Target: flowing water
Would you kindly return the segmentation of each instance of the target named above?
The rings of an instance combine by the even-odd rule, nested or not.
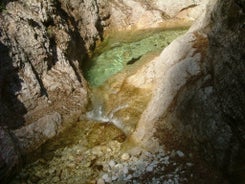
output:
[[[143,56],[150,53],[154,51],[160,51],[176,38],[176,37],[185,33],[187,29],[179,29],[177,30],[150,30],[136,33],[132,34],[123,32],[121,33],[119,32],[106,39],[104,43],[100,44],[102,45],[96,49],[94,56],[89,62],[87,67],[89,68],[85,73],[85,77],[89,82],[93,86],[98,86],[102,85],[105,81],[113,75],[123,70],[127,65],[131,65],[135,63],[135,62],[139,62],[142,57]]]
[[[117,160],[117,158],[127,159],[127,155],[122,157],[122,155],[127,147],[126,137],[133,131],[141,114],[145,108],[151,96],[151,92],[136,88],[125,83],[125,79],[132,74],[143,65],[159,54],[162,49],[178,36],[185,33],[186,29],[180,29],[176,30],[146,30],[134,33],[124,32],[120,32],[105,39],[96,50],[91,60],[87,63],[86,68],[85,76],[91,87],[91,105],[83,120],[77,123],[72,127],[60,135],[49,141],[39,149],[37,153],[39,158],[35,161],[29,163],[17,177],[11,183],[94,183],[101,176],[106,182],[108,178],[107,174],[102,176],[101,172],[112,172],[110,168],[116,166],[113,160]],[[127,170],[129,166],[127,164],[127,168],[123,167],[123,174],[130,180],[131,174],[135,178],[139,177],[137,171],[135,176]],[[138,163],[136,157],[131,157],[133,163]],[[163,153],[159,153],[164,156],[159,156],[159,160],[165,158]],[[146,158],[155,160],[150,156],[146,154]],[[116,178],[119,182],[121,175]],[[136,167],[136,164],[131,167]]]
[[[128,135],[134,130],[140,115],[144,110],[151,97],[151,90],[144,89],[140,89],[130,85],[126,81],[127,78],[132,75],[146,63],[151,61],[155,57],[159,55],[162,50],[178,36],[183,34],[187,31],[184,29],[170,30],[164,30],[160,29],[150,30],[145,30],[131,33],[129,32],[119,32],[105,39],[105,41],[96,49],[93,57],[87,64],[87,68],[85,73],[85,77],[89,83],[92,89],[91,99],[92,103],[92,110],[87,113],[87,116],[91,119],[103,122],[109,122],[114,124],[118,128]]]

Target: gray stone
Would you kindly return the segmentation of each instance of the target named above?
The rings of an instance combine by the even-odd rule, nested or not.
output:
[[[104,181],[110,183],[111,182],[111,178],[108,174],[104,174],[102,177]]]
[[[105,184],[105,181],[101,178],[97,180],[96,184]]]
[[[184,153],[182,151],[178,150],[177,149],[176,153],[180,158],[184,157]]]
[[[150,165],[146,167],[146,171],[148,172],[152,172],[154,169],[155,168],[151,165]]]

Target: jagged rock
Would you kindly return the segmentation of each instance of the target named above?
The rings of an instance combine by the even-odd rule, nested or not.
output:
[[[46,0],[41,2],[35,0],[33,1],[17,1],[9,2],[6,6],[6,10],[1,12],[0,21],[0,45],[1,61],[0,84],[1,92],[0,124],[8,126],[10,128],[20,128],[14,131],[22,154],[27,154],[38,148],[42,144],[59,133],[65,126],[76,121],[80,114],[84,111],[88,101],[86,80],[84,80],[80,70],[80,66],[83,59],[96,38],[98,37],[98,31],[92,32],[90,28],[94,22],[89,25],[80,24],[81,31],[77,27],[69,9],[64,8],[64,2]],[[6,164],[1,166],[3,174],[4,180],[9,177],[9,173],[14,172],[15,168],[11,168],[20,162],[14,158]],[[97,10],[90,8],[91,14],[98,15]],[[81,33],[86,26],[86,35]],[[3,141],[7,141],[7,137],[3,137]],[[10,154],[8,158],[13,158]],[[86,41],[85,36],[89,37]],[[12,143],[9,143],[10,148]]]
[[[4,67],[1,67],[1,102],[4,107],[0,113],[2,119],[1,123],[8,122],[7,126],[14,128],[24,124],[28,124],[36,121],[52,109],[54,109],[63,115],[71,112],[69,116],[73,116],[75,111],[84,111],[87,101],[87,90],[86,83],[81,73],[80,68],[82,61],[88,51],[87,49],[92,43],[91,39],[85,43],[81,32],[77,27],[71,14],[70,9],[65,9],[64,2],[46,0],[41,2],[37,1],[19,1],[9,2],[6,6],[6,10],[2,14],[0,18],[1,30],[1,53],[3,56]],[[90,25],[85,25],[84,28],[88,27],[87,35],[99,35],[89,30]],[[90,9],[87,11],[98,16],[95,9]],[[61,108],[63,105],[67,106],[66,112]],[[15,119],[12,115],[21,117]],[[77,102],[78,97],[80,99],[78,104]],[[90,23],[95,25],[95,22]]]

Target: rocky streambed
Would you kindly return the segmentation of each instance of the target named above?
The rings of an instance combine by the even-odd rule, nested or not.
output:
[[[182,158],[186,155],[181,151],[166,151],[162,148],[158,150],[156,154],[134,145],[126,137],[132,132],[141,113],[144,109],[148,101],[144,94],[144,100],[140,99],[142,95],[138,95],[138,93],[133,91],[128,95],[130,89],[124,88],[116,93],[117,97],[111,104],[109,97],[105,98],[106,94],[110,96],[116,85],[112,83],[109,78],[114,78],[113,81],[124,74],[124,79],[140,67],[151,58],[155,56],[176,37],[184,33],[186,29],[166,30],[156,29],[158,30],[147,30],[135,33],[121,33],[121,36],[116,36],[106,39],[95,52],[95,55],[87,69],[87,78],[91,85],[93,93],[91,94],[92,100],[91,109],[85,116],[81,117],[82,121],[76,124],[57,137],[43,145],[40,149],[26,158],[29,163],[17,177],[11,183],[19,183],[23,182],[30,183],[97,183],[125,182],[140,183],[144,181],[149,183],[156,182],[174,183],[188,180],[185,176],[185,170],[193,165],[189,162],[176,164],[174,157]],[[173,168],[164,174],[162,174],[168,167]],[[141,107],[137,112],[132,109]],[[124,122],[125,118],[125,113],[128,120]]]
[[[176,30],[153,30],[125,37],[122,41],[123,34],[118,41],[116,36],[104,41],[96,51],[90,67],[87,72],[88,81],[91,81],[91,106],[89,111],[85,115],[80,117],[81,121],[75,124],[70,128],[58,136],[44,144],[34,153],[26,157],[27,164],[24,168],[11,182],[12,184],[25,183],[72,183],[76,184],[87,183],[101,184],[108,183],[159,183],[163,184],[194,183],[204,181],[198,177],[201,174],[208,175],[211,168],[204,165],[197,157],[197,153],[180,146],[161,146],[154,150],[150,150],[134,143],[128,137],[134,130],[141,114],[145,108],[149,99],[142,89],[140,90],[127,84],[126,79],[143,67],[143,65],[158,55],[160,50],[171,42],[176,37],[184,33],[186,29],[180,29]],[[221,177],[215,172],[210,178],[217,182]],[[135,62],[128,63],[137,58]]]
[[[43,145],[36,153],[37,159],[33,162],[27,165],[15,178],[11,183],[13,184],[26,183],[37,183],[41,184],[50,183],[72,183],[76,184],[87,183],[101,184],[106,183],[160,183],[168,184],[187,183],[194,183],[202,180],[197,175],[203,166],[199,163],[195,163],[193,154],[189,152],[184,152],[180,150],[169,150],[163,147],[159,147],[158,151],[152,152],[131,143],[126,138],[125,134],[114,126],[110,124],[102,124],[97,122],[87,121],[82,121],[66,131],[61,135]],[[205,174],[208,174],[208,170],[204,170]],[[213,179],[218,179],[214,177]]]

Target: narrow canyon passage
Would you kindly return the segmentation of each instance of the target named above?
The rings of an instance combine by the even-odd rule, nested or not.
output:
[[[127,138],[135,129],[141,114],[144,110],[150,98],[151,91],[147,90],[148,95],[145,94],[146,90],[138,89],[131,86],[127,86],[126,79],[136,72],[144,65],[159,55],[161,51],[177,37],[184,34],[188,29],[184,28],[167,30],[166,29],[146,30],[134,33],[126,32],[119,33],[121,37],[111,36],[103,42],[95,52],[95,56],[87,63],[91,64],[87,68],[85,76],[90,84],[91,88],[91,106],[86,114],[80,117],[81,121],[58,136],[46,143],[34,153],[27,157],[29,163],[23,170],[11,183],[22,183],[20,182],[35,183],[98,183],[103,181],[107,183],[121,182],[128,183],[189,183],[191,178],[198,179],[193,176],[193,169],[192,153],[184,153],[178,148],[170,150],[166,149],[163,144],[154,155],[152,151],[136,145]]]
[[[136,184],[194,184],[198,183],[231,184],[243,184],[245,180],[245,113],[245,98],[244,94],[245,78],[244,48],[245,38],[244,24],[245,20],[245,4],[243,0],[95,0],[75,0],[71,1],[55,0],[1,0],[0,5],[0,184],[60,183],[87,184],[131,183]]]

